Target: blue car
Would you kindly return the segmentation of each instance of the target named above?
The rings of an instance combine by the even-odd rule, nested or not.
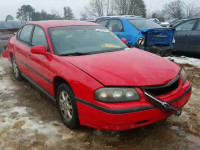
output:
[[[106,27],[119,37],[120,39],[125,38],[127,41],[127,45],[130,47],[138,47],[138,48],[154,52],[154,50],[156,51],[171,50],[173,46],[174,40],[174,29],[170,28],[164,28],[158,24],[151,20],[143,18],[137,17],[131,17],[113,16],[109,16],[107,17],[103,17],[96,20],[96,23],[98,23]]]

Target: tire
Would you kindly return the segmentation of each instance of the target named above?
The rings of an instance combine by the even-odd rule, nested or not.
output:
[[[79,120],[77,107],[75,97],[70,87],[65,83],[63,83],[58,87],[56,101],[57,99],[57,107],[60,115],[63,122],[67,127],[71,129],[75,129],[79,127],[80,125]]]
[[[21,74],[21,72],[18,66],[14,57],[12,55],[12,67],[13,73],[15,78],[19,81],[23,80],[23,78]]]

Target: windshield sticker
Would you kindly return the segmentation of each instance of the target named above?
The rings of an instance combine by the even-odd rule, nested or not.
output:
[[[109,32],[109,30],[107,29],[96,29],[97,32]]]

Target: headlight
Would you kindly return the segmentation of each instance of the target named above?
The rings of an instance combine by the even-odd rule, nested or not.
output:
[[[137,44],[140,46],[144,46],[145,44],[145,37],[142,37],[138,39]]]
[[[137,91],[133,88],[102,88],[95,91],[95,100],[105,102],[111,102],[109,103],[117,102],[121,102],[136,101],[140,100],[140,97]]]
[[[187,75],[185,71],[184,70],[183,68],[180,72],[181,76],[182,74],[183,80],[183,84],[185,84],[187,80]]]

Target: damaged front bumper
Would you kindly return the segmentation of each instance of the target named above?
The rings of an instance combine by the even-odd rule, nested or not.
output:
[[[182,113],[182,109],[181,109],[174,107],[170,104],[166,102],[161,100],[161,99],[155,97],[149,93],[145,91],[144,92],[147,98],[147,100],[155,106],[165,111],[166,111],[173,113],[174,111],[176,116],[180,116]]]
[[[147,100],[147,96],[142,89],[139,92],[141,96],[141,100],[139,101],[127,103],[121,103],[116,105],[112,103],[112,104],[109,103],[107,104],[94,101],[89,102],[80,98],[76,98],[78,110],[79,110],[79,119],[81,125],[89,126],[97,129],[104,130],[121,131],[139,127],[163,120],[167,118],[173,114],[177,114],[177,115],[181,114],[181,109],[186,105],[190,98],[192,89],[191,84],[187,81],[184,85],[179,86],[178,89],[169,94],[162,96],[157,97],[158,103],[160,105],[153,105]]]

